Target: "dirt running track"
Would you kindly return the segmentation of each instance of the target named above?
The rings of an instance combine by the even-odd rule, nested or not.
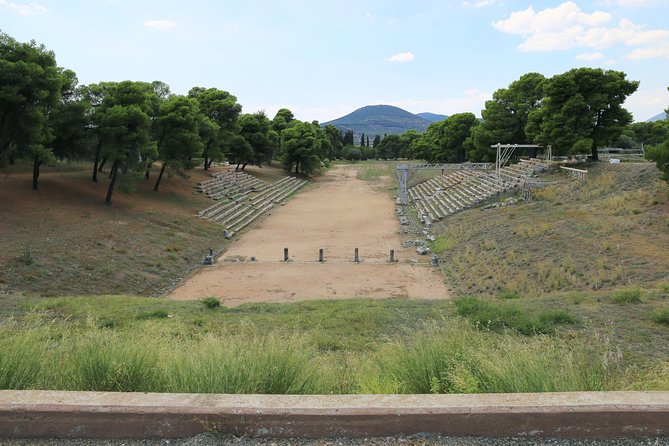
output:
[[[439,299],[450,298],[450,293],[437,269],[427,265],[429,258],[417,255],[414,248],[402,248],[398,222],[394,214],[394,204],[387,194],[373,189],[370,184],[357,178],[358,169],[353,166],[335,166],[282,207],[277,208],[255,228],[243,234],[213,266],[202,268],[170,293],[167,298],[182,300],[200,299],[206,296],[217,296],[227,307],[249,302],[280,302],[312,299],[381,298],[389,297]],[[394,249],[398,262],[391,264],[387,262],[390,249]],[[325,263],[318,263],[319,248],[324,248]],[[360,263],[353,262],[355,247],[359,247]],[[289,249],[290,262],[282,262],[285,247]],[[410,259],[419,260],[423,264],[411,264]]]

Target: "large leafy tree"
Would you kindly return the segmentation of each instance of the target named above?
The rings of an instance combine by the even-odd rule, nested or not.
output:
[[[318,125],[305,122],[298,122],[282,131],[281,136],[281,144],[283,156],[283,163],[286,170],[294,170],[296,174],[300,172],[310,174],[316,171],[320,166],[320,159],[319,154],[324,143],[327,139]]]
[[[393,134],[389,135],[385,135],[381,141],[378,148],[377,153],[378,156],[383,159],[396,159],[401,157],[406,148],[401,139],[399,135]]]
[[[67,83],[62,69],[57,67],[54,53],[32,41],[28,43],[20,43],[6,34],[0,32],[0,165],[20,157],[30,158],[33,162],[33,188],[37,189],[37,179],[39,175],[39,165],[53,158],[53,154],[48,145],[53,137],[48,124],[49,113],[58,105],[63,87]]]
[[[249,164],[260,166],[265,162],[269,162],[276,151],[276,133],[272,128],[271,123],[263,111],[251,114],[242,114],[239,120],[240,128],[240,140],[230,152],[230,160],[236,164],[236,170],[243,169]]]
[[[343,150],[343,136],[341,130],[331,124],[327,124],[323,130],[328,138],[330,142],[330,150],[326,157],[329,159],[333,159],[341,157]]]
[[[528,123],[526,127],[527,135],[538,143],[553,146],[553,153],[565,154],[590,152],[593,160],[598,160],[597,149],[617,139],[632,120],[632,116],[622,105],[628,96],[637,90],[639,82],[627,80],[624,72],[589,68],[579,68],[551,78],[546,87],[546,95],[540,107],[530,112]]]
[[[238,121],[242,108],[235,96],[226,91],[213,88],[194,87],[189,91],[188,96],[195,99],[198,102],[201,113],[218,127],[218,132],[215,139],[210,138],[203,146],[203,154],[206,170],[213,160],[221,160],[234,148],[235,144],[239,142],[239,125]],[[207,124],[210,130],[214,127]]]
[[[456,163],[461,163],[467,160],[467,150],[470,144],[470,136],[472,129],[479,124],[477,118],[471,113],[461,113],[452,115],[442,121],[431,124],[426,133],[426,138],[432,146],[432,153],[430,159],[434,161]]]
[[[469,156],[472,161],[493,161],[496,153],[490,148],[492,144],[503,143],[528,144],[532,142],[525,132],[529,114],[539,107],[544,96],[547,80],[541,73],[526,73],[517,80],[511,83],[508,88],[502,88],[493,93],[493,98],[485,103],[485,108],[481,113],[483,119],[481,125],[472,128],[471,140],[473,144],[469,151]]]
[[[410,130],[400,135],[401,151],[400,156],[404,158],[413,159],[413,153],[412,149],[414,142],[420,139],[422,135],[415,130]]]
[[[665,119],[666,120],[651,122],[640,122],[631,124],[628,130],[631,130],[634,140],[641,146],[654,146],[660,144],[669,139],[669,120]]]
[[[49,123],[53,136],[50,145],[55,156],[60,159],[78,159],[85,155],[90,141],[87,127],[90,108],[85,95],[85,88],[79,87],[75,73],[70,70],[63,70],[63,84],[61,98],[59,102],[50,114]]]
[[[39,187],[38,182],[41,164],[52,162],[57,158],[61,159],[66,158],[72,159],[82,156],[87,148],[86,114],[88,107],[77,87],[78,81],[74,72],[70,70],[61,70],[61,85],[59,99],[55,105],[46,108],[47,122],[43,129],[41,141],[30,144],[27,148],[25,155],[33,164],[32,188],[36,191]]]
[[[110,175],[111,179],[106,196],[106,203],[110,204],[117,179],[119,167],[123,166],[125,171],[131,164],[137,163],[141,159],[155,158],[157,154],[155,144],[151,138],[151,119],[157,103],[156,92],[152,84],[141,82],[124,81],[117,83],[105,83],[89,88],[89,96],[95,104],[93,112],[92,120],[97,139],[96,148],[96,163],[100,153],[104,153],[105,158],[112,162]],[[97,165],[93,167],[95,175]]]
[[[159,107],[158,117],[153,121],[153,136],[155,140],[158,159],[162,160],[161,169],[153,190],[157,191],[165,170],[170,162],[176,162],[183,166],[194,156],[201,152],[203,147],[199,132],[198,110],[198,104],[194,99],[183,96],[175,95],[169,97],[162,102]]]
[[[294,114],[288,108],[283,108],[278,110],[275,116],[272,120],[272,129],[280,134],[283,130],[289,127],[295,120]]]

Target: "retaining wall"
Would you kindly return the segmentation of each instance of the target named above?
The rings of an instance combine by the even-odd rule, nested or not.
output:
[[[669,436],[669,392],[602,392],[462,395],[357,395],[323,396],[171,394],[41,391],[0,391],[0,437],[15,438],[59,437],[100,438],[185,437],[209,430],[247,436],[317,438],[344,436],[386,436],[422,433],[458,436],[537,436],[542,437],[597,438],[659,436]]]

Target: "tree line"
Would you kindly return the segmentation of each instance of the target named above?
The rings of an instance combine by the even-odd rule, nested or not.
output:
[[[340,132],[321,128],[317,122],[300,122],[289,109],[280,109],[272,120],[261,111],[245,114],[235,96],[226,91],[215,88],[194,87],[185,95],[172,94],[168,85],[160,81],[149,82],[127,81],[79,85],[75,72],[58,66],[53,52],[33,41],[22,44],[5,33],[0,33],[0,166],[12,165],[18,160],[26,160],[33,164],[33,188],[38,190],[40,166],[57,160],[84,160],[92,162],[91,180],[96,183],[104,168],[109,166],[109,184],[105,201],[110,204],[118,175],[141,172],[148,181],[153,163],[159,162],[161,167],[153,188],[157,191],[167,167],[190,168],[200,163],[207,170],[214,162],[227,160],[242,171],[248,164],[260,166],[279,159],[287,170],[309,174],[320,168],[322,160],[337,155],[331,143],[345,136]]]
[[[669,180],[669,119],[659,121],[632,123],[632,116],[623,106],[626,98],[637,90],[639,82],[627,80],[624,72],[591,68],[579,68],[548,78],[538,73],[525,74],[505,88],[497,90],[481,112],[482,119],[478,119],[471,113],[454,114],[443,121],[432,123],[424,133],[409,131],[401,135],[387,135],[377,147],[377,155],[382,158],[405,158],[422,159],[431,162],[493,162],[497,151],[490,146],[499,143],[551,145],[553,156],[588,154],[592,160],[598,160],[598,149],[608,147],[645,150],[646,158],[656,162],[657,167],[664,172],[664,179]]]
[[[497,90],[486,104],[480,121],[471,113],[460,113],[430,125],[424,133],[409,131],[401,135],[376,135],[370,144],[369,135],[362,135],[356,142],[352,131],[344,132],[330,124],[322,128],[317,121],[303,122],[296,119],[290,110],[281,108],[271,120],[263,111],[245,114],[233,94],[216,88],[194,87],[185,95],[173,94],[167,84],[159,81],[149,82],[127,81],[79,85],[75,72],[58,66],[53,52],[33,41],[22,43],[0,31],[0,166],[12,165],[18,160],[28,160],[33,166],[33,188],[38,190],[40,166],[59,159],[91,161],[91,181],[97,182],[104,167],[109,167],[106,203],[111,202],[118,175],[141,172],[148,181],[153,164],[159,162],[161,167],[154,184],[157,192],[166,168],[190,168],[200,164],[208,170],[214,162],[226,160],[242,171],[249,164],[259,166],[279,160],[288,171],[310,174],[318,170],[326,159],[422,159],[432,162],[494,161],[495,153],[490,146],[499,142],[506,143],[552,145],[554,155],[589,153],[596,161],[598,148],[609,146],[632,148],[642,145],[649,148],[647,155],[669,176],[669,121],[631,124],[632,116],[621,104],[638,88],[639,82],[627,80],[624,72],[589,68],[574,69],[549,79],[538,73],[525,74],[505,88]]]

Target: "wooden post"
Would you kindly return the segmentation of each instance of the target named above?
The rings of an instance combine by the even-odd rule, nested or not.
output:
[[[284,261],[287,262],[289,261],[289,252],[287,247],[285,248],[284,249]]]
[[[324,250],[325,249],[321,248],[319,250],[319,262],[324,262]]]
[[[357,248],[355,248],[354,261],[357,263],[359,263],[359,249]]]

